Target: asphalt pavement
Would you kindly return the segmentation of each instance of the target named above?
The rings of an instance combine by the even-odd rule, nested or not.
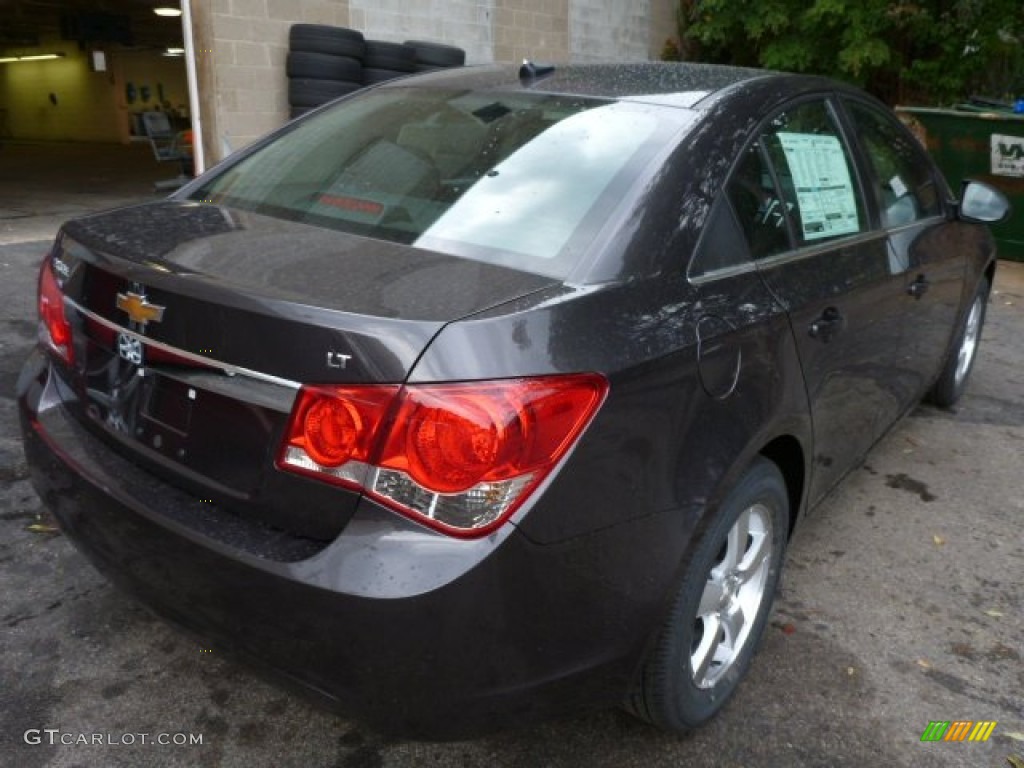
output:
[[[398,768],[408,766],[515,768],[598,766],[780,767],[951,766],[1004,768],[1024,759],[1024,517],[1024,264],[1001,262],[977,364],[966,396],[955,413],[921,406],[891,432],[830,498],[802,523],[792,541],[772,621],[746,682],[722,714],[707,727],[683,737],[661,733],[617,711],[592,712],[532,727],[515,726],[480,740],[443,744],[388,740],[265,681],[248,667],[205,649],[109,585],[56,530],[29,483],[17,428],[13,390],[18,371],[36,336],[34,296],[37,265],[60,220],[106,206],[154,197],[150,183],[175,171],[149,161],[137,148],[8,145],[0,148],[0,766],[193,766]],[[986,742],[921,742],[929,721],[995,721]]]

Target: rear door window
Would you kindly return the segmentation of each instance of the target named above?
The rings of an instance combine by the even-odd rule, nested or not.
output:
[[[763,140],[758,140],[746,150],[728,187],[727,193],[737,220],[746,238],[752,256],[757,259],[768,257],[790,249],[790,238],[787,224],[786,205],[780,194],[763,148]]]
[[[774,116],[740,159],[727,188],[728,197],[754,258],[762,259],[782,253],[794,246],[809,246],[862,233],[868,228],[866,210],[849,151],[830,108],[823,99],[797,105]]]
[[[771,122],[761,139],[775,173],[785,211],[791,216],[797,241],[801,246],[861,233],[867,229],[866,216],[850,155],[833,114],[824,101],[814,101],[798,105],[779,114]]]

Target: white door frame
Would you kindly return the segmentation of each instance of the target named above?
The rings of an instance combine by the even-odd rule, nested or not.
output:
[[[192,0],[181,0],[182,16],[182,23],[190,114],[193,136],[193,151],[194,171],[196,175],[202,173],[205,168],[205,161],[203,149],[202,126],[193,31]]]

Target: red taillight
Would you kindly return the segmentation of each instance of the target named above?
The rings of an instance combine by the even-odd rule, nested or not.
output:
[[[38,291],[38,308],[40,320],[40,335],[46,345],[69,365],[74,361],[71,326],[67,319],[64,308],[64,298],[50,264],[50,258],[45,258],[41,267]]]
[[[454,386],[447,389],[435,388],[415,388],[408,390],[381,460],[383,466],[404,470],[407,461],[409,474],[419,485],[438,492],[451,493],[463,491],[477,484],[501,464],[501,454],[516,450],[516,435],[509,433],[515,429],[517,419],[509,404],[502,399],[500,392],[488,392]]]
[[[278,464],[283,469],[297,471],[340,484],[357,486],[376,499],[409,516],[454,536],[481,536],[494,530],[510,517],[569,450],[597,410],[607,390],[607,381],[599,375],[584,374],[526,379],[408,386],[305,387],[299,395]]]
[[[366,387],[329,387],[311,386],[303,387],[294,406],[279,465],[336,482],[361,486],[382,421],[399,390],[397,385]]]
[[[321,398],[314,402],[307,412],[303,424],[306,450],[317,463],[332,467],[340,465],[351,458],[355,450],[363,425],[358,409],[345,400]]]

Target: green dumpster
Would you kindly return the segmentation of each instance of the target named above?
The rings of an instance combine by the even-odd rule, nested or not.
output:
[[[992,227],[1000,258],[1024,262],[1024,115],[987,111],[907,107],[897,107],[896,112],[924,143],[955,192],[965,178],[982,180],[1001,190],[1010,200],[1013,210],[1008,220]]]

